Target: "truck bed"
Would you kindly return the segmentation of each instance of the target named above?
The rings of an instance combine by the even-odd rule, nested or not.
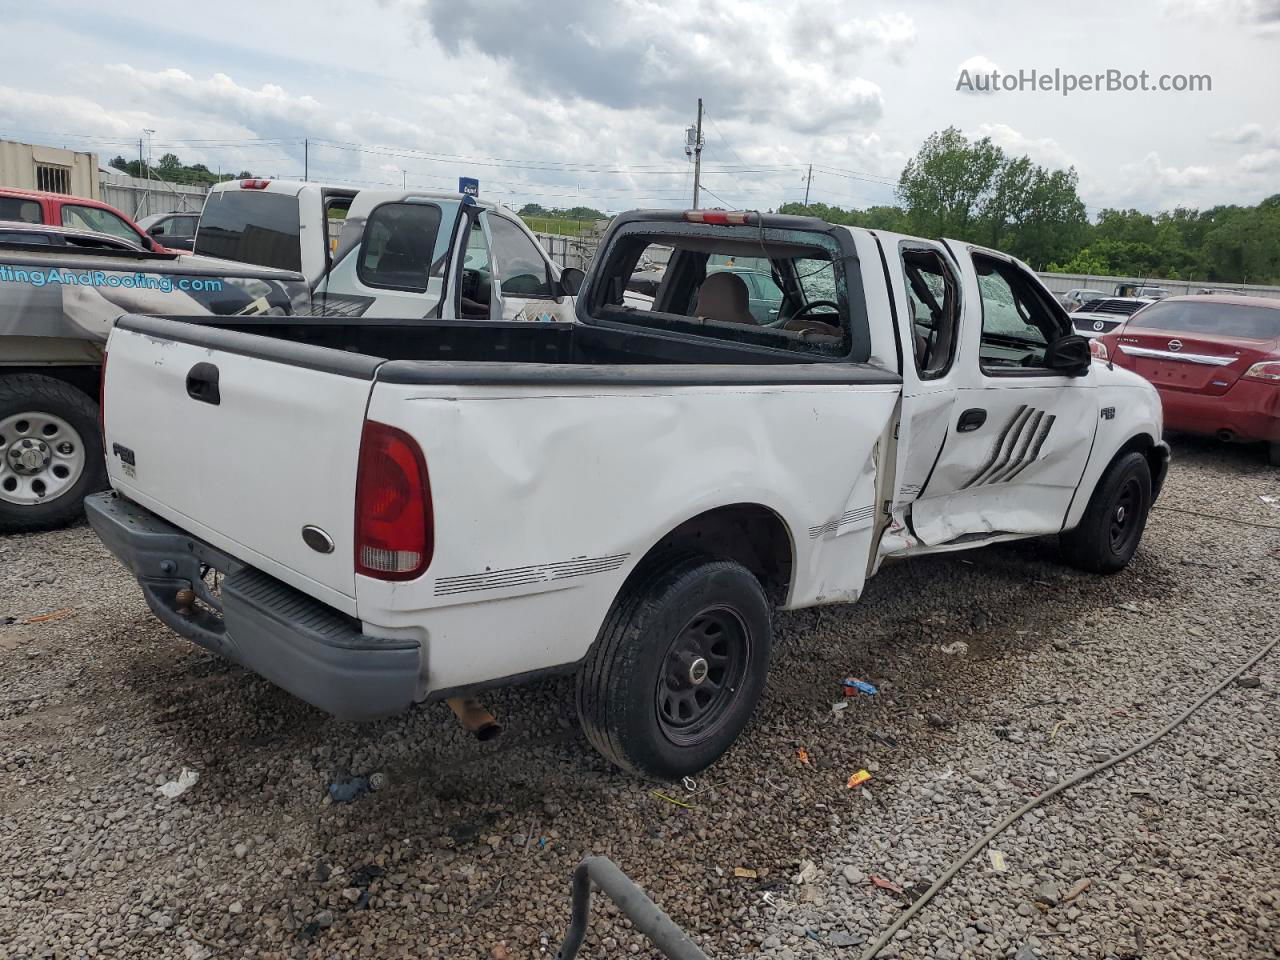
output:
[[[347,368],[386,382],[415,383],[593,382],[601,379],[672,383],[795,382],[863,383],[899,383],[898,375],[871,365],[831,361],[821,357],[764,350],[732,342],[700,340],[635,329],[620,330],[583,324],[431,320],[325,317],[183,317],[126,317],[119,322],[126,329],[283,362]]]

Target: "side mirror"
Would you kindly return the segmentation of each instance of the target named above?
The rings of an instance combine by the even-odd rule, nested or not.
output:
[[[146,232],[152,236],[162,236],[165,232],[163,224],[155,224]]]
[[[577,296],[581,289],[586,278],[585,272],[578,268],[568,267],[562,270],[559,282],[562,293],[567,296]]]
[[[1050,343],[1046,350],[1045,364],[1047,368],[1071,376],[1080,376],[1086,374],[1090,368],[1091,353],[1088,339],[1080,335],[1072,334],[1062,337]]]

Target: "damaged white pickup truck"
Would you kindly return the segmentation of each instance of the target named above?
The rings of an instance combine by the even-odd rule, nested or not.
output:
[[[815,219],[717,211],[634,211],[615,220],[580,294],[575,324],[341,321],[318,318],[122,318],[111,335],[105,381],[105,430],[112,487],[87,504],[92,527],[137,577],[155,614],[182,636],[236,660],[318,707],[343,717],[367,718],[557,671],[577,673],[578,710],[591,742],[615,764],[650,777],[673,778],[705,768],[733,743],[757,705],[770,663],[771,609],[855,601],[884,559],[1057,534],[1070,563],[1107,574],[1132,558],[1167,466],[1158,395],[1144,379],[1094,361],[1063,310],[1026,265],[991,250],[836,226]],[[661,282],[637,296],[631,276],[662,262]],[[451,242],[466,242],[465,219]]]

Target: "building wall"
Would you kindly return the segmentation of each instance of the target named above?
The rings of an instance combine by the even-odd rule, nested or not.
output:
[[[96,154],[6,140],[0,140],[0,185],[23,189],[35,190],[44,188],[40,181],[39,168],[44,168],[57,171],[65,171],[66,194],[100,200],[100,187],[98,179],[98,162]]]

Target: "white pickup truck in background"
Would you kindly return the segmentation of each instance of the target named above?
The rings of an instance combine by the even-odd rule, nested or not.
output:
[[[193,247],[198,254],[300,272],[309,282],[316,315],[459,319],[573,321],[574,303],[560,288],[562,270],[547,254],[521,219],[505,207],[457,194],[411,190],[361,189],[304,181],[246,179],[215,184],[205,202]],[[470,233],[458,234],[454,228],[464,206],[468,207]],[[462,298],[446,295],[456,286]]]
[[[714,211],[634,211],[614,221],[577,302],[577,323],[338,322],[330,318],[122,318],[111,335],[105,385],[105,426],[112,493],[90,498],[88,514],[101,539],[135,574],[154,613],[182,636],[240,662],[321,709],[358,719],[557,671],[576,672],[579,714],[592,744],[620,767],[669,779],[704,769],[732,744],[756,707],[771,660],[771,609],[854,601],[884,559],[968,548],[1015,538],[1060,535],[1066,560],[1093,572],[1116,572],[1132,558],[1167,466],[1158,395],[1146,380],[1091,359],[1068,316],[1027,266],[992,250],[842,227],[809,218]],[[651,297],[628,297],[633,274],[653,261],[659,250],[666,265]],[[744,271],[774,286],[754,294],[777,305],[754,313]],[[450,232],[455,249],[475,234],[464,218]]]

